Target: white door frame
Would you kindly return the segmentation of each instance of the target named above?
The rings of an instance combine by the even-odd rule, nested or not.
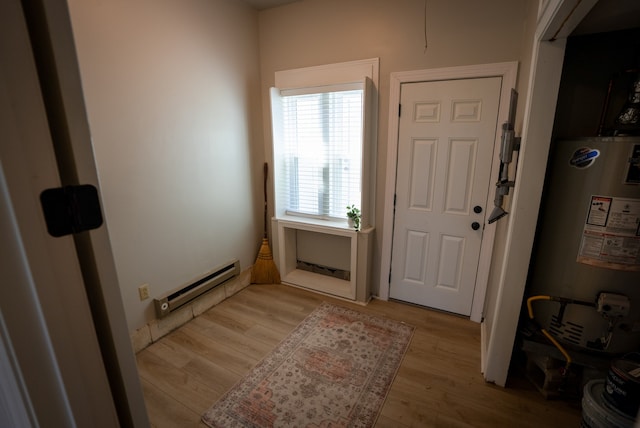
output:
[[[388,134],[387,161],[383,229],[379,294],[379,298],[383,300],[389,300],[390,275],[394,217],[394,199],[396,183],[399,125],[398,106],[400,102],[400,91],[402,83],[408,83],[460,79],[492,77],[502,77],[502,83],[492,165],[491,178],[491,183],[497,182],[498,178],[500,141],[500,132],[501,124],[507,120],[509,111],[510,90],[516,87],[516,82],[518,62],[510,62],[454,67],[391,73],[390,80],[390,100]],[[470,319],[476,322],[481,321],[489,274],[495,231],[495,225],[485,225],[481,246],[480,255]],[[494,192],[490,187],[484,210],[491,210],[493,206]]]
[[[482,370],[486,381],[505,386],[512,353],[531,255],[545,175],[564,56],[566,38],[595,4],[598,0],[583,0],[577,3],[566,0],[541,0],[537,26],[534,36],[527,96],[521,98],[524,112],[521,149],[518,158],[518,176],[514,187],[503,259],[494,263],[501,267],[498,277],[496,299],[490,305],[492,309],[482,325]],[[488,318],[490,326],[485,325]]]
[[[80,426],[113,427],[120,423],[137,427],[149,427],[141,384],[129,336],[106,224],[95,230],[83,232],[79,240],[69,236],[54,238],[48,234],[38,196],[44,189],[69,184],[91,184],[99,189],[67,1],[32,2],[46,24],[46,43],[32,44],[22,3],[18,0],[0,2],[0,40],[0,55],[10,51],[11,61],[0,69],[0,230],[4,240],[0,244],[0,271],[4,274],[0,290],[0,342],[11,359],[0,364],[0,370],[10,373],[15,382],[11,389],[0,387],[0,407],[12,406],[10,416],[17,426]],[[42,94],[53,87],[59,92],[60,121],[48,122]],[[39,85],[34,56],[50,49],[55,64],[47,69],[49,79]],[[55,124],[65,126],[69,145],[59,145],[55,151],[51,128]],[[104,312],[94,310],[89,301],[104,303]],[[59,167],[56,158],[65,157],[64,167]],[[81,252],[84,260],[91,258],[89,265],[78,260]],[[19,396],[4,396],[17,392]],[[32,423],[21,423],[26,418]]]

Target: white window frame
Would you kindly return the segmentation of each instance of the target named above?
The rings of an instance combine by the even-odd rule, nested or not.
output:
[[[379,58],[361,60],[275,72],[275,87],[271,91],[272,106],[271,110],[272,118],[272,147],[273,183],[277,183],[278,165],[278,147],[276,143],[280,131],[274,124],[281,123],[281,118],[277,116],[281,110],[277,105],[281,91],[300,90],[317,87],[336,86],[357,82],[365,82],[365,89],[368,106],[364,108],[366,115],[364,122],[364,138],[362,158],[362,192],[361,201],[353,201],[362,208],[362,226],[375,224],[375,174],[377,139],[377,118],[379,67]],[[276,219],[291,219],[278,196],[277,187],[273,185],[275,198],[274,215]],[[346,217],[343,221],[323,220],[323,222],[339,227],[346,227]],[[318,219],[296,216],[294,221],[316,223]]]

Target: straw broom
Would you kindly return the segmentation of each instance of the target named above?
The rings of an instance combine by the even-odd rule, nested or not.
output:
[[[251,276],[251,283],[256,284],[277,284],[281,282],[281,278],[278,270],[273,260],[272,253],[269,244],[267,232],[267,187],[268,165],[265,161],[264,166],[264,233],[262,243],[255,263],[252,269]]]

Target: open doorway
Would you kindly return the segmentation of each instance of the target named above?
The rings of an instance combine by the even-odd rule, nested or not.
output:
[[[483,368],[486,378],[501,384],[506,381],[507,373],[504,364],[510,360],[513,342],[521,307],[512,302],[522,302],[531,253],[527,243],[533,244],[541,191],[544,181],[546,162],[552,135],[553,114],[556,108],[557,96],[565,50],[566,39],[587,14],[596,2],[583,2],[573,9],[565,1],[547,2],[534,42],[534,62],[531,69],[532,78],[523,131],[524,151],[518,166],[519,185],[516,193],[523,192],[527,199],[514,193],[514,211],[509,229],[510,237],[506,243],[504,263],[500,270],[499,295],[494,295],[495,307],[486,314],[484,325],[486,333],[483,337],[485,355]],[[593,15],[586,20],[592,32],[596,28],[605,32],[612,23],[610,15],[621,14],[620,22],[637,22],[638,5],[633,2],[624,2],[627,7],[617,8],[605,1],[593,9]],[[536,141],[535,147],[526,147],[526,140]],[[634,14],[635,20],[627,20],[624,14]]]

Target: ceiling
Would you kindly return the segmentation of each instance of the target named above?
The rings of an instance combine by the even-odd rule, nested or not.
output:
[[[581,35],[598,33],[612,31],[616,31],[640,27],[640,1],[636,0],[599,0],[597,3],[574,30],[572,35]]]
[[[621,30],[640,27],[640,1],[636,0],[600,0],[596,4],[574,31],[571,35],[580,35]],[[263,10],[295,2],[301,0],[243,0],[248,4],[259,10]]]
[[[244,1],[258,10],[263,10],[290,3],[300,0],[244,0]]]

